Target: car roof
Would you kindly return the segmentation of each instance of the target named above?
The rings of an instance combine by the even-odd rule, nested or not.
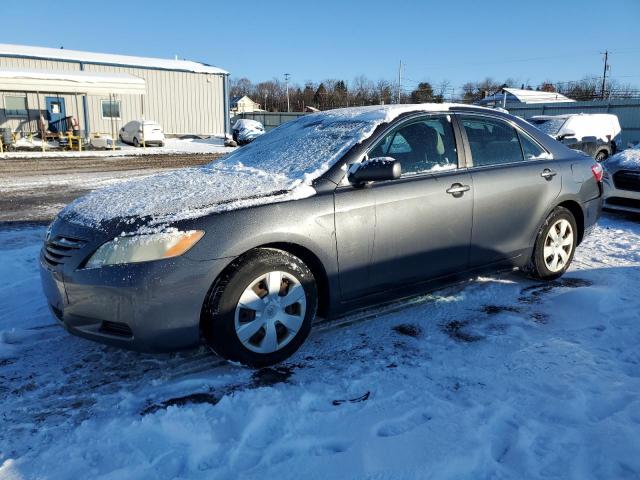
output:
[[[506,115],[494,109],[472,105],[453,103],[422,103],[420,104],[406,104],[378,105],[358,107],[350,107],[330,110],[309,114],[318,118],[322,118],[332,121],[340,121],[344,120],[372,122],[380,124],[390,122],[400,116],[415,113],[454,112],[458,111],[463,112],[489,112],[500,115]]]

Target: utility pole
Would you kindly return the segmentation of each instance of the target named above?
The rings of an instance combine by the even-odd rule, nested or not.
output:
[[[604,55],[604,66],[602,82],[601,91],[601,99],[605,100],[605,95],[606,81],[607,71],[611,68],[608,64],[608,50],[605,50]]]
[[[284,75],[285,79],[286,92],[287,104],[287,112],[290,112],[290,108],[289,89],[289,81],[290,75],[289,73],[285,73]]]
[[[401,102],[401,92],[402,72],[402,62],[400,59],[398,74],[398,86],[397,99],[397,103],[400,104]]]

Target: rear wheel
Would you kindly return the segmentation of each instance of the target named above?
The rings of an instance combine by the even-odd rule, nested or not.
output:
[[[284,251],[273,249],[258,249],[236,260],[224,274],[214,284],[204,306],[202,328],[206,340],[213,350],[222,357],[253,367],[262,367],[281,362],[295,353],[307,337],[316,314],[318,297],[315,279],[312,273],[302,260]]]
[[[573,214],[567,209],[563,207],[557,207],[549,216],[540,230],[537,237],[533,254],[527,269],[533,277],[544,280],[553,280],[563,275],[568,268],[573,258],[577,241],[577,226]]]
[[[137,137],[134,137],[133,141],[133,145],[137,148],[138,147],[140,147],[140,143]]]
[[[607,151],[603,150],[596,154],[595,159],[596,161],[601,162],[607,159],[608,157],[609,156]]]

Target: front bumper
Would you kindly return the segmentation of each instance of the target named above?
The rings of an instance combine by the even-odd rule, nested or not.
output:
[[[194,347],[200,343],[200,320],[201,310],[211,285],[231,259],[196,261],[183,257],[144,263],[110,266],[94,269],[81,269],[63,265],[52,267],[41,254],[40,271],[44,291],[52,311],[61,324],[72,334],[106,344],[143,352],[162,352]]]
[[[640,213],[640,191],[618,189],[615,185],[611,174],[607,174],[604,179],[604,193],[605,197],[604,204],[604,208],[608,209],[634,213]]]

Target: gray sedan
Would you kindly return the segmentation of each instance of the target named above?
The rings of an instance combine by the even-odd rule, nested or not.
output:
[[[142,351],[163,351],[194,347],[203,341],[225,358],[253,366],[270,365],[290,357],[306,340],[316,317],[331,318],[393,298],[404,297],[483,272],[517,267],[540,280],[555,280],[568,269],[577,246],[599,218],[602,200],[602,168],[589,157],[571,150],[514,116],[482,108],[451,104],[426,104],[353,108],[311,114],[281,126],[221,160],[199,169],[180,170],[99,190],[70,204],[59,214],[48,231],[40,258],[42,281],[52,312],[69,332],[92,340]]]

